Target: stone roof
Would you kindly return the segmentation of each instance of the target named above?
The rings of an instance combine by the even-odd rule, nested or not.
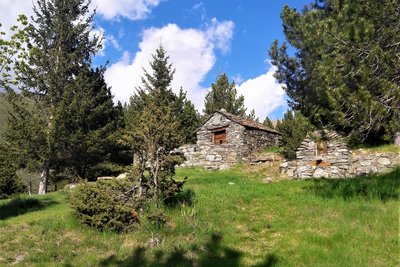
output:
[[[218,111],[217,111],[212,115],[208,118],[208,119],[212,117],[215,113],[218,113],[224,116],[230,120],[239,124],[247,128],[255,129],[269,132],[281,135],[280,134],[279,132],[264,125],[256,122],[252,120],[243,118],[232,114],[223,109],[222,109]]]

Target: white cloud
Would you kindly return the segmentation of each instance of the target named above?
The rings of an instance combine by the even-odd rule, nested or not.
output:
[[[152,59],[151,55],[154,54],[158,46],[162,44],[170,57],[170,61],[176,69],[175,75],[172,83],[172,87],[175,92],[178,92],[181,86],[187,91],[188,98],[192,100],[196,107],[201,110],[204,104],[204,97],[207,91],[199,85],[206,75],[212,68],[216,61],[215,53],[217,49],[224,51],[228,51],[233,33],[233,22],[229,21],[218,22],[215,18],[206,30],[192,29],[181,29],[177,24],[170,24],[161,28],[150,28],[145,30],[142,35],[142,40],[139,45],[139,50],[134,56],[133,61],[127,64],[125,56],[118,62],[109,67],[105,74],[105,78],[108,84],[112,86],[112,90],[116,100],[126,102],[133,93],[135,88],[141,85],[142,67],[150,71],[149,63]]]
[[[250,110],[254,109],[257,117],[259,117],[260,121],[264,121],[265,117],[278,108],[286,105],[285,93],[281,86],[273,76],[276,71],[276,67],[271,66],[266,73],[259,76],[255,78],[246,80],[239,86],[237,86],[237,90],[239,95],[243,95],[245,99],[245,106]]]
[[[93,0],[92,6],[96,8],[98,14],[99,14],[108,20],[112,19],[116,19],[122,17],[127,18],[133,20],[137,20],[144,19],[150,14],[151,10],[159,4],[161,0]]]
[[[10,33],[9,28],[14,25],[16,25],[17,21],[18,15],[23,14],[25,14],[29,19],[32,14],[33,16],[32,1],[28,0],[1,0],[0,3],[0,21],[2,25],[1,30],[6,32],[8,34]]]

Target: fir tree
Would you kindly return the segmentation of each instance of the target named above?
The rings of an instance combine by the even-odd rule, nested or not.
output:
[[[69,168],[73,170],[76,175],[88,175],[88,165],[93,163],[89,158],[98,152],[102,158],[104,150],[97,145],[107,138],[106,130],[112,131],[113,117],[109,114],[114,112],[110,105],[112,98],[102,79],[102,71],[91,71],[91,58],[101,46],[97,37],[91,39],[89,35],[92,28],[93,14],[89,14],[89,7],[90,1],[82,0],[40,0],[34,8],[34,24],[29,33],[31,41],[28,60],[19,62],[16,69],[20,83],[21,94],[14,93],[10,94],[14,109],[7,132],[8,139],[13,146],[21,148],[20,158],[33,166],[37,166],[42,172],[39,189],[40,194],[46,193],[50,170],[57,172]],[[95,156],[94,163],[100,159]],[[79,167],[82,162],[83,166]]]
[[[271,129],[275,129],[275,128],[271,120],[270,120],[268,116],[266,116],[266,117],[262,124],[270,128]]]
[[[186,94],[181,91],[177,97],[170,87],[174,72],[173,66],[167,62],[169,58],[161,45],[157,50],[150,65],[152,69],[152,75],[145,71],[142,80],[143,86],[136,89],[135,94],[131,97],[130,102],[126,109],[126,132],[125,136],[126,142],[130,143],[132,151],[136,160],[140,167],[139,181],[142,185],[144,181],[144,171],[148,170],[150,182],[155,188],[159,188],[160,183],[165,179],[163,164],[168,161],[170,151],[187,141],[189,137],[185,135],[185,131],[190,133],[194,126],[196,121],[193,105],[186,98]]]
[[[234,82],[230,83],[226,74],[224,73],[219,75],[216,82],[211,85],[211,91],[206,94],[205,101],[205,108],[203,111],[205,115],[210,115],[214,113],[214,112],[223,108],[229,113],[243,117],[245,117],[246,113],[246,109],[244,105],[244,96],[237,96],[237,92],[236,87]]]
[[[400,2],[396,0],[377,1],[371,0],[318,0],[318,4],[307,7],[301,12],[285,6],[282,12],[284,31],[288,42],[298,50],[294,57],[288,56],[286,44],[279,46],[277,40],[272,46],[270,50],[273,65],[277,66],[276,78],[281,82],[290,98],[290,106],[300,111],[315,124],[319,126],[329,127],[350,134],[354,141],[375,142],[384,138],[393,140],[394,132],[399,131],[400,123],[400,84],[399,59],[398,55],[400,50]]]
[[[294,159],[296,155],[296,151],[307,134],[313,130],[314,126],[310,124],[307,118],[304,117],[300,112],[296,111],[289,110],[284,114],[284,118],[280,121],[278,119],[277,125],[275,129],[282,134],[283,147],[285,156],[290,159]]]

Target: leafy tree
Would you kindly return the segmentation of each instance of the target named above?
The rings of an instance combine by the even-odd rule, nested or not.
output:
[[[272,122],[267,115],[266,117],[262,124],[272,129],[276,129],[275,128]]]
[[[18,151],[19,160],[35,168],[40,168],[42,173],[39,188],[39,194],[46,193],[50,170],[56,173],[68,169],[72,170],[75,175],[86,176],[90,174],[89,165],[98,163],[108,153],[103,146],[108,136],[115,128],[114,118],[118,112],[112,105],[112,97],[104,82],[103,75],[104,69],[98,70],[91,70],[91,57],[97,52],[101,45],[97,37],[90,39],[90,32],[92,28],[93,14],[89,14],[89,7],[90,1],[84,0],[40,0],[34,8],[34,26],[30,27],[29,38],[33,41],[30,45],[28,59],[20,61],[16,66],[21,93],[10,92],[9,96],[13,106],[13,110],[7,132],[7,139]]]
[[[6,33],[0,30],[0,75],[1,73],[0,82],[0,88],[7,90],[11,88],[16,85],[16,77],[14,76],[13,67],[17,59],[26,57],[26,45],[29,41],[29,37],[28,33],[30,26],[25,15],[20,15],[18,19],[19,25],[12,26],[10,29],[13,34],[8,38],[2,38],[2,36],[6,36]],[[0,25],[1,28],[1,22]]]
[[[310,123],[307,118],[304,117],[300,112],[296,111],[289,110],[284,114],[284,118],[280,121],[279,120],[275,129],[282,134],[283,147],[285,156],[290,159],[294,159],[296,155],[296,151],[305,137],[306,137],[308,133],[315,129]]]
[[[208,92],[205,98],[205,108],[203,111],[205,115],[210,115],[214,113],[214,112],[223,108],[228,112],[232,114],[244,117],[246,116],[246,109],[244,105],[244,96],[237,96],[237,92],[236,87],[234,82],[230,83],[227,76],[224,72],[223,74],[218,75],[216,83],[212,83],[210,92]]]
[[[287,42],[298,50],[293,57],[289,56],[285,43],[280,46],[276,40],[269,51],[272,60],[272,64],[277,66],[276,78],[281,82],[290,98],[290,106],[300,111],[316,125],[328,127],[351,135],[352,139],[357,142],[363,141],[374,142],[383,138],[392,139],[395,132],[399,131],[400,123],[400,73],[399,69],[400,37],[400,2],[396,0],[375,1],[371,0],[318,0],[315,4],[305,8],[300,12],[285,5],[281,15]]]

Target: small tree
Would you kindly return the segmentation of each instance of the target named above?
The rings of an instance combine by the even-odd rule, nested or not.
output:
[[[237,92],[236,87],[234,82],[230,83],[227,76],[224,72],[223,74],[218,75],[216,83],[211,84],[211,91],[206,94],[205,101],[205,108],[203,111],[205,115],[210,115],[216,111],[221,109],[225,109],[229,113],[243,117],[247,116],[246,115],[246,109],[244,105],[244,96],[237,96]]]
[[[130,102],[126,110],[126,132],[125,136],[130,144],[134,155],[134,160],[137,165],[139,178],[141,187],[149,181],[150,186],[160,193],[160,184],[172,176],[165,173],[173,174],[170,169],[174,168],[175,164],[170,165],[170,168],[165,168],[165,162],[170,161],[170,151],[182,144],[185,139],[181,129],[182,123],[182,115],[180,113],[184,107],[185,102],[183,93],[178,97],[174,94],[170,87],[174,71],[168,61],[168,56],[161,45],[153,56],[153,60],[150,64],[154,73],[150,75],[146,70],[142,80],[143,86],[137,89],[136,93],[131,97]],[[145,178],[145,170],[149,175]]]
[[[262,124],[272,129],[276,129],[275,128],[272,122],[267,115],[266,117]]]
[[[282,135],[283,146],[284,150],[285,156],[291,159],[295,158],[297,149],[300,145],[302,141],[310,131],[311,132],[314,128],[310,123],[307,118],[304,117],[300,112],[296,111],[289,110],[284,114],[284,118],[280,121],[278,121],[276,128]]]

